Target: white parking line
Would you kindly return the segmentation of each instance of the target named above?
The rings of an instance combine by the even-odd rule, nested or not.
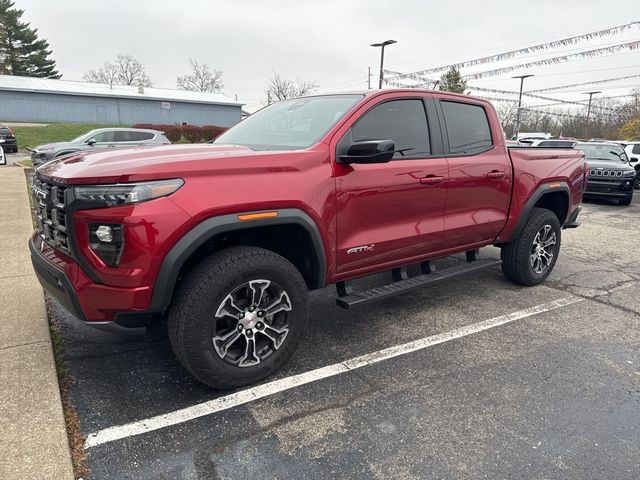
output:
[[[570,296],[539,305],[435,335],[360,356],[341,362],[253,387],[189,407],[146,419],[104,429],[89,435],[86,442],[86,449],[110,442],[146,433],[182,423],[204,416],[216,413],[294,388],[343,373],[361,368],[389,359],[427,348],[428,347],[487,330],[502,325],[582,301],[583,298]]]

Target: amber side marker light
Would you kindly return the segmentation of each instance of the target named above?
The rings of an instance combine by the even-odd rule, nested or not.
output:
[[[269,218],[273,218],[278,216],[278,212],[274,211],[270,212],[264,212],[240,215],[238,216],[239,220],[244,221],[260,219]]]
[[[560,187],[561,185],[561,183],[553,183],[548,185],[550,186],[548,187],[557,188],[555,187]]]

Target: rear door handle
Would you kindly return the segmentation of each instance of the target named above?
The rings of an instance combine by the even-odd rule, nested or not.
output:
[[[505,173],[503,171],[499,171],[495,170],[494,171],[488,172],[486,176],[491,179],[498,179],[504,177]]]
[[[438,184],[443,182],[444,178],[445,177],[441,176],[429,175],[429,176],[421,178],[420,179],[420,183],[426,185],[433,185]]]

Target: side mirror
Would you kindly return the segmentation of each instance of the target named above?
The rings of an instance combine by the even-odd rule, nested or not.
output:
[[[355,142],[351,144],[346,154],[339,157],[339,162],[347,164],[356,163],[366,164],[369,163],[387,163],[393,158],[395,151],[395,145],[393,140],[369,140],[365,141]]]
[[[86,143],[88,144],[86,145],[93,146],[96,142],[97,144],[97,142],[95,138],[93,138],[89,139]]]

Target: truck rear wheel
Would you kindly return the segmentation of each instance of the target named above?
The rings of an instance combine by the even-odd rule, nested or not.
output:
[[[185,368],[201,382],[218,389],[234,388],[255,382],[268,376],[280,368],[293,353],[304,331],[307,319],[308,293],[304,280],[294,265],[276,253],[256,247],[233,247],[214,254],[195,267],[180,286],[170,308],[168,322],[170,343],[176,355]]]
[[[517,284],[528,286],[536,285],[544,281],[554,268],[560,250],[561,234],[561,228],[557,217],[554,212],[543,208],[534,208],[519,236],[513,241],[503,246],[501,253],[503,274],[511,281]]]

